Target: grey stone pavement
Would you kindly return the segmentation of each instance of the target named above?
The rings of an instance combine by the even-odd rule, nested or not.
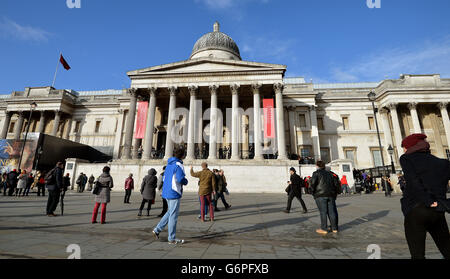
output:
[[[46,199],[35,195],[20,198],[0,196],[0,258],[66,258],[70,255],[66,251],[68,244],[78,244],[81,249],[81,259],[221,259],[368,259],[367,247],[371,244],[380,245],[382,259],[402,259],[410,257],[404,236],[403,217],[400,210],[399,195],[386,199],[382,193],[357,195],[338,198],[337,204],[339,213],[340,233],[336,235],[321,236],[315,233],[320,221],[314,201],[310,195],[303,196],[310,213],[301,215],[301,207],[297,200],[293,202],[293,209],[289,215],[282,212],[286,205],[286,194],[244,194],[232,193],[226,197],[232,208],[227,211],[216,212],[216,222],[201,223],[197,218],[199,211],[199,204],[197,195],[193,193],[185,193],[181,205],[181,210],[176,237],[186,239],[185,245],[174,246],[167,243],[167,231],[161,233],[161,240],[155,240],[150,232],[159,220],[156,216],[161,212],[162,203],[159,196],[149,217],[136,218],[141,199],[140,194],[136,191],[132,193],[131,204],[123,204],[123,193],[113,192],[112,201],[108,206],[107,224],[91,224],[90,220],[94,203],[92,194],[68,192],[65,199],[65,215],[53,218],[45,216]],[[430,236],[427,238],[427,257],[439,259],[440,255]]]

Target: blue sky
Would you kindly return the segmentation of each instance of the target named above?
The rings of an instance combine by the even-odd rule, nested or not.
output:
[[[60,67],[55,87],[78,90],[95,90],[128,88],[130,84],[126,71],[189,59],[193,44],[205,33],[212,31],[212,25],[217,19],[221,24],[221,31],[231,36],[240,48],[243,60],[284,64],[288,66],[287,76],[302,76],[317,83],[338,82],[379,81],[386,78],[398,78],[401,73],[416,74],[439,73],[444,77],[450,76],[450,0],[381,0],[381,9],[368,9],[365,0],[168,0],[163,1],[131,0],[81,0],[81,9],[68,9],[65,0],[0,0],[0,94],[7,94],[15,90],[22,90],[26,87],[51,85],[60,50],[72,68],[68,73]]]

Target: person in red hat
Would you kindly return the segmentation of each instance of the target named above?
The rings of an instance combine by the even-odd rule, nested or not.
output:
[[[413,134],[402,140],[402,146],[405,152],[400,158],[400,163],[403,171],[406,184],[403,190],[403,198],[401,199],[402,211],[405,217],[404,224],[406,240],[408,244],[412,259],[425,259],[425,244],[427,231],[431,236],[445,259],[450,259],[450,236],[448,227],[445,216],[445,207],[447,187],[450,176],[450,163],[448,160],[440,159],[432,155],[430,151],[430,145],[426,140],[427,136],[423,134]]]

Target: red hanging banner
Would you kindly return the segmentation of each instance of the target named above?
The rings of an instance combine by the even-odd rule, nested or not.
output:
[[[267,138],[275,138],[275,133],[274,112],[274,100],[272,99],[264,99],[263,102],[264,122],[264,137]]]
[[[134,139],[143,139],[145,135],[146,125],[147,116],[148,110],[148,102],[138,102],[137,114],[136,121],[136,127]]]

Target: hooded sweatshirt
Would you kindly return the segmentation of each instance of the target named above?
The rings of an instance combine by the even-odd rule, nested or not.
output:
[[[183,186],[188,184],[188,181],[185,176],[186,176],[183,164],[181,160],[175,157],[171,157],[168,161],[168,163],[164,173],[164,178],[162,196],[165,199],[181,199],[183,191]]]

